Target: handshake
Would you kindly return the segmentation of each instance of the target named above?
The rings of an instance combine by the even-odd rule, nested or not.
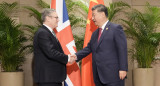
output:
[[[71,56],[69,53],[68,58],[69,58],[68,63],[72,64],[76,61],[74,60],[77,60],[77,56],[75,54],[71,54]]]

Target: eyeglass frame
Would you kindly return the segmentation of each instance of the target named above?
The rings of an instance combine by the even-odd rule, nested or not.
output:
[[[58,15],[57,17],[51,16],[49,15],[48,17],[59,19]]]

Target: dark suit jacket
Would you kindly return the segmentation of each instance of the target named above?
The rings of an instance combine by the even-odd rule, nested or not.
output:
[[[43,25],[43,26],[39,28],[34,37],[34,43],[33,41],[34,47],[34,51],[33,68],[33,72],[34,80],[36,83],[53,82],[61,82],[65,80],[66,78],[66,65],[68,61],[68,56],[64,54],[64,53],[59,42],[57,40],[49,30],[48,28]]]
[[[93,33],[90,41],[86,47],[77,53],[76,53],[78,60],[80,60],[89,54],[92,53],[92,61],[93,73],[94,81],[96,81],[97,77],[96,79],[97,75],[98,75],[102,83],[105,84],[112,82],[115,82],[120,80],[119,75],[119,70],[123,70],[126,71],[128,70],[127,53],[127,43],[125,35],[123,30],[121,26],[116,24],[114,24],[110,22],[108,22],[104,29],[99,41],[98,43],[97,41],[98,37],[98,33],[99,33],[98,29],[94,32]],[[109,29],[106,29],[107,28]]]

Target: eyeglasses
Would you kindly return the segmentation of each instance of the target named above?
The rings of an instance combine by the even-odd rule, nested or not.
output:
[[[54,17],[55,16],[49,16],[49,17],[58,19],[59,17],[58,16]]]

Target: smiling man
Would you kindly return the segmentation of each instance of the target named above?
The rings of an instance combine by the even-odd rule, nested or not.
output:
[[[127,53],[127,43],[125,35],[123,29],[120,25],[112,23],[108,20],[108,13],[107,8],[103,5],[100,4],[95,6],[92,9],[92,19],[96,26],[97,24],[98,28],[94,33],[93,31],[93,33],[90,41],[86,47],[72,56],[77,56],[77,61],[81,60],[82,59],[91,53],[92,53],[92,61],[93,73],[94,81],[96,86],[124,86],[124,80],[126,76],[128,68]]]

